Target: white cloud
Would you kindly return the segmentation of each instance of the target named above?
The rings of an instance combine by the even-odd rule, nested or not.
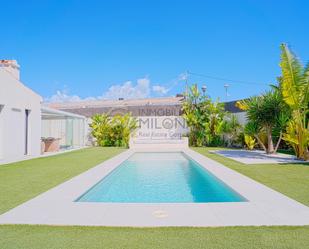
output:
[[[136,84],[135,85],[131,82],[133,81],[128,81],[122,84],[118,85],[114,85],[109,88],[107,92],[103,94],[102,98],[111,99],[115,99],[122,98],[127,99],[140,98],[144,98],[149,97],[151,89],[150,86],[150,80],[147,78],[140,78],[142,79],[138,79]]]
[[[154,85],[152,88],[152,91],[160,95],[166,95],[169,91],[171,89],[167,89],[166,87],[158,85]]]
[[[152,95],[158,95],[163,96],[167,94],[180,83],[185,80],[186,80],[188,76],[187,73],[182,73],[175,78],[171,80],[167,84],[169,87],[157,84],[151,86],[150,78],[146,77],[137,79],[135,83],[131,81],[127,81],[121,84],[117,84],[113,85],[104,93],[100,96],[94,96],[83,98],[77,95],[70,95],[67,87],[65,85],[63,90],[57,90],[55,94],[49,97],[44,99],[45,102],[67,102],[88,101],[102,99],[116,99],[120,98],[129,99],[146,98]]]
[[[184,81],[188,79],[188,73],[186,72],[184,73],[182,73],[178,75],[178,81]]]
[[[58,102],[69,102],[88,101],[102,99],[116,99],[121,98],[128,99],[141,98],[145,98],[150,96],[151,92],[150,80],[146,76],[145,78],[141,78],[136,81],[136,84],[133,84],[132,81],[128,81],[121,84],[112,85],[107,91],[100,96],[83,98],[77,95],[69,95],[66,85],[63,90],[57,90],[55,94],[51,96],[44,99],[45,102],[53,103]]]
[[[154,92],[162,96],[162,95],[166,95],[169,92],[174,88],[178,86],[179,84],[180,83],[186,81],[188,78],[188,73],[185,72],[180,74],[175,78],[169,81],[167,85],[170,87],[166,87],[161,85],[154,85],[152,88],[153,92]]]
[[[57,90],[55,94],[50,97],[44,99],[45,102],[75,102],[83,100],[77,95],[69,95],[66,90]]]

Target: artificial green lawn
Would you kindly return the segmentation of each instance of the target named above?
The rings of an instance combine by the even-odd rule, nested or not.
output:
[[[91,249],[95,248],[110,249],[122,249],[126,248],[133,249],[195,249],[201,248],[218,249],[291,249],[300,248],[307,249],[309,244],[309,227],[274,227],[270,228],[264,227],[243,227],[221,228],[145,228],[141,229],[137,228],[115,228],[93,227],[59,227],[37,226],[0,226],[0,249],[57,249]]]
[[[204,155],[221,163],[226,166],[270,187],[308,206],[309,206],[309,163],[287,164],[266,164],[246,165],[219,155],[209,152],[209,150],[213,150],[216,148],[192,148],[196,151]]]
[[[48,226],[6,225],[0,225],[0,248],[7,249],[16,248],[29,249],[46,249],[53,248],[62,249],[119,248],[179,248],[243,249],[280,249],[309,248],[309,226],[299,227],[233,227],[211,228],[119,228],[93,227],[70,227]],[[0,214],[5,211],[41,193],[115,155],[124,150],[115,148],[92,148],[47,158],[42,158],[8,165],[0,167]],[[269,186],[309,206],[309,166],[299,165],[253,165],[247,166],[214,154],[210,154],[206,148],[194,148],[195,150],[220,162],[235,170]]]
[[[95,147],[86,149],[60,154],[55,156],[39,158],[0,166],[0,214],[10,209],[67,180],[87,170],[101,162],[114,156],[125,150],[118,148],[106,148]]]

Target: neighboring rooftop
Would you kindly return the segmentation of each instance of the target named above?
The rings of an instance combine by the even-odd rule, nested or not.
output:
[[[47,103],[46,105],[49,107],[74,113],[88,117],[92,116],[99,113],[108,113],[112,115],[126,113],[131,112],[133,116],[161,116],[165,115],[169,116],[178,115],[181,111],[181,107],[183,99],[183,96],[178,96],[176,97],[153,98],[137,99],[131,99],[109,100],[99,100],[85,101],[75,102],[53,103]]]
[[[236,105],[237,101],[240,101],[238,100],[234,100],[236,101],[232,101],[226,102],[224,103],[225,107],[224,105],[226,111],[233,113],[245,112],[243,110],[239,109]]]
[[[159,105],[170,105],[181,104],[181,103],[184,98],[182,97],[165,97],[163,98],[153,98],[135,99],[131,99],[109,100],[96,100],[72,102],[48,103],[47,105],[54,108],[59,109],[81,108],[99,107],[124,106],[132,106]]]
[[[52,108],[69,112],[88,117],[91,117],[96,114],[107,113],[111,115],[120,114],[131,112],[133,116],[177,116],[181,114],[181,108],[184,97],[182,96],[178,96],[174,97],[155,98],[135,99],[130,99],[108,100],[98,100],[84,101],[74,102],[52,103],[46,103],[46,106]],[[233,113],[244,112],[235,106],[237,101],[231,101],[225,103],[225,110],[229,112]]]

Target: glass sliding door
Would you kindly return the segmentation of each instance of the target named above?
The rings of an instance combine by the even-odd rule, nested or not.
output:
[[[67,118],[66,121],[66,131],[65,135],[66,137],[66,141],[65,145],[68,149],[68,147],[72,147],[73,145],[73,119],[71,119]]]

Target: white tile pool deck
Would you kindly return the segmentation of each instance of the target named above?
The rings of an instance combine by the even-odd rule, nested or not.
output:
[[[153,227],[164,226],[194,226],[198,227],[211,226],[245,226],[250,225],[254,226],[267,225],[309,225],[309,207],[299,203],[267,187],[224,166],[189,149],[183,149],[185,153],[246,198],[249,202],[221,203],[163,203],[159,204],[147,203],[96,203],[74,202],[77,198],[125,160],[136,151],[129,150],[109,160],[104,162],[80,175],[69,180],[0,216],[0,224],[35,224],[60,225],[117,226]]]
[[[297,160],[295,156],[280,153],[272,154],[271,155],[267,154],[263,151],[257,150],[250,151],[246,150],[214,150],[209,152],[217,154],[229,158],[245,164],[268,164],[277,163],[275,164],[284,163],[299,163],[304,161]]]

